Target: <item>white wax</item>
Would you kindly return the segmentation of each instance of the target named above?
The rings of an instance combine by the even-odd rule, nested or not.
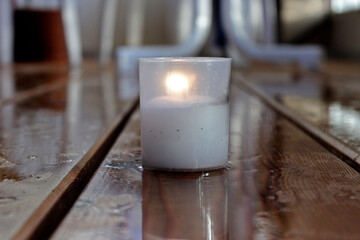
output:
[[[228,103],[219,104],[212,97],[198,96],[179,98],[168,96],[156,98],[141,104],[141,124],[142,146],[142,164],[145,169],[163,169],[186,170],[212,169],[226,166],[228,157],[229,122],[228,115]]]

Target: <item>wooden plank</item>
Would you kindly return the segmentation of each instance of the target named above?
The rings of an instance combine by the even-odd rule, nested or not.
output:
[[[271,97],[266,94],[260,89],[251,84],[238,74],[237,82],[245,87],[251,92],[262,99],[265,103],[280,113],[286,118],[298,127],[300,128],[324,146],[330,151],[336,155],[350,166],[356,170],[360,172],[360,160],[359,153],[336,138],[326,133],[321,129],[302,118],[295,112],[279,103]]]
[[[67,75],[59,76],[45,75],[47,76],[35,76],[23,79],[20,77],[14,77],[12,72],[1,71],[0,76],[0,84],[1,88],[0,99],[0,107],[5,104],[12,102],[18,102],[44,93],[50,91],[54,90],[60,87],[65,87],[67,80]]]
[[[359,132],[360,128],[360,100],[359,96],[360,88],[360,75],[356,78],[343,78],[337,80],[333,79],[328,81],[321,86],[322,94],[317,96],[308,96],[302,93],[292,94],[283,93],[278,95],[279,102],[296,112],[301,117],[309,121],[326,133],[333,136],[360,154],[360,136]]]
[[[171,174],[159,172],[141,171],[141,160],[139,112],[134,115],[91,181],[51,239],[208,239],[356,239],[360,233],[357,223],[360,219],[359,174],[275,111],[265,105],[257,98],[233,86],[231,96],[230,148],[229,165],[225,170],[187,174],[183,173]]]
[[[43,86],[47,86],[48,88],[56,83],[63,82],[63,86],[65,86],[68,73],[65,69],[62,71],[53,71],[50,69],[44,69],[40,72],[19,71],[16,70],[17,68],[13,66],[1,66],[0,69],[0,104],[4,104],[4,101],[8,101],[13,98],[19,93],[30,92],[34,89],[36,89]],[[29,95],[29,93],[26,94]]]
[[[26,99],[49,92],[61,87],[65,87],[69,78],[72,78],[69,75],[79,74],[74,70],[72,74],[67,67],[62,65],[46,64],[36,64],[26,64],[28,65],[0,66],[0,107],[5,104],[15,102],[23,101]],[[82,73],[84,77],[96,74],[98,66],[94,65],[95,64],[86,60]]]
[[[271,100],[261,93],[263,99],[270,104],[283,113],[290,119],[316,139],[322,143],[353,167],[359,171],[360,155],[360,137],[359,133],[360,119],[360,100],[359,96],[360,86],[360,77],[359,64],[351,64],[347,63],[343,64],[327,63],[323,69],[323,73],[317,74],[305,72],[298,72],[295,79],[293,72],[288,69],[286,81],[282,80],[280,71],[261,70],[255,73],[244,73],[246,79],[257,84],[268,95],[272,96],[277,102]],[[283,106],[277,104],[281,102]],[[256,91],[258,95],[260,91]]]
[[[10,102],[0,108],[0,216],[0,233],[1,239],[33,239],[46,238],[58,224],[76,199],[104,157],[135,106],[137,100],[121,101],[117,99],[114,77],[109,69],[104,72],[97,71],[83,76],[79,73],[71,74],[66,86],[57,88],[38,95],[16,101]]]
[[[95,238],[112,239],[141,239],[141,202],[142,180],[140,153],[141,155],[139,131],[139,113],[138,111],[132,116],[131,120],[120,137],[110,151],[108,155],[87,187],[85,192],[83,192],[70,213],[70,219],[65,221],[65,227],[59,227],[63,230],[58,234],[61,238],[72,239],[91,239]],[[76,221],[80,221],[82,223],[72,226]]]

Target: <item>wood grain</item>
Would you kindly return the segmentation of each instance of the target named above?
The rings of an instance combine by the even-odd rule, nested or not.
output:
[[[138,110],[132,117],[129,123],[114,145],[106,158],[99,168],[84,192],[82,193],[64,222],[60,225],[59,230],[53,238],[72,239],[90,239],[94,238],[113,239],[141,239],[141,207],[142,177],[140,140],[139,115]]]
[[[124,101],[119,101],[116,94],[115,79],[112,73],[108,71],[90,70],[88,74],[83,75],[79,72],[70,74],[64,86],[48,90],[38,94],[7,103],[0,108],[0,206],[0,233],[1,239],[35,239],[44,238],[51,233],[73,203],[104,157],[115,138],[124,125],[132,110],[137,105],[136,100]]]
[[[249,91],[262,99],[265,103],[273,108],[298,127],[300,128],[324,146],[330,151],[336,155],[350,166],[356,170],[360,172],[360,158],[359,153],[352,148],[345,144],[341,141],[334,137],[328,134],[321,129],[302,118],[294,111],[282,105],[266,94],[258,88],[253,85],[247,81],[242,77],[239,74],[236,81],[246,87]]]
[[[360,100],[359,96],[360,88],[360,66],[358,62],[325,62],[321,73],[298,72],[294,77],[294,70],[281,71],[278,69],[259,69],[255,68],[251,70],[243,71],[246,79],[250,82],[254,83],[268,95],[274,98],[277,102],[267,99],[266,102],[272,101],[271,105],[279,105],[279,103],[286,107],[278,106],[288,117],[306,131],[353,167],[359,171],[360,137],[359,133],[360,119]],[[286,73],[286,81],[284,81],[283,73]]]
[[[87,187],[51,239],[184,239],[271,239],[357,239],[360,233],[357,223],[360,219],[359,174],[275,111],[263,104],[258,98],[248,94],[233,85],[231,95],[231,127],[229,165],[225,170],[214,172],[167,174],[169,173],[142,171],[141,164],[139,113],[133,115],[129,123]]]
[[[295,111],[303,118],[308,120],[323,131],[335,137],[359,153],[360,153],[360,137],[359,133],[360,113],[360,99],[359,95],[360,89],[360,74],[356,76],[344,76],[327,78],[320,82],[311,84],[315,87],[321,89],[322,94],[317,96],[309,96],[301,92],[294,94],[289,94],[283,93],[278,96],[279,101],[289,108]]]
[[[85,80],[88,77],[96,75],[98,70],[98,66],[94,65],[94,63],[90,61],[85,61],[84,66],[81,70],[80,69],[69,71],[66,66],[59,64],[30,64],[24,65],[24,64],[4,66],[0,66],[0,107],[5,104],[13,102],[20,102],[25,100],[66,86],[69,78],[70,80],[73,75],[79,75],[80,71]]]
[[[11,101],[12,98],[21,99],[27,96],[31,96],[41,94],[45,90],[35,90],[33,94],[30,93],[35,89],[41,89],[48,88],[61,82],[63,86],[66,85],[66,81],[68,78],[68,72],[64,69],[60,71],[52,71],[52,69],[43,69],[39,72],[32,72],[21,70],[15,70],[18,68],[14,66],[0,66],[0,104]],[[17,98],[15,97],[19,93],[25,96]]]

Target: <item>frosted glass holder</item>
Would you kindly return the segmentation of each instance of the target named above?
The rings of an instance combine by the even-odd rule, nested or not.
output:
[[[198,171],[222,168],[227,165],[228,157],[229,125],[229,117],[228,94],[231,65],[231,58],[209,58],[195,57],[193,58],[143,58],[139,60],[140,94],[141,126],[142,160],[143,168],[153,170],[184,171]]]

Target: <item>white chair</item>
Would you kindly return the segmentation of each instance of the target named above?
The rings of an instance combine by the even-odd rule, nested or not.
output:
[[[76,5],[74,0],[61,0],[61,5],[62,19],[64,28],[65,38],[68,54],[70,66],[75,67],[79,67],[82,62],[82,49],[80,33],[80,29],[79,22],[77,14]]]
[[[323,53],[322,49],[317,46],[299,46],[274,44],[273,42],[274,30],[273,32],[274,27],[273,20],[275,13],[271,11],[275,8],[270,4],[275,2],[271,0],[263,0],[262,2],[264,9],[263,13],[266,13],[264,17],[265,36],[265,44],[260,44],[254,41],[246,30],[248,26],[246,23],[249,19],[249,16],[244,17],[239,7],[252,3],[252,1],[246,0],[221,0],[222,21],[228,40],[242,53],[250,60],[255,60],[279,63],[296,63],[307,69],[318,69],[321,64]]]
[[[99,42],[99,63],[103,65],[107,63],[112,59],[113,53],[114,43],[115,23],[116,21],[118,0],[104,0],[102,3],[102,7],[101,32]],[[142,44],[143,36],[144,32],[143,25],[144,27],[145,10],[146,0],[131,0],[127,2],[127,9],[126,18],[127,16],[126,26],[125,43],[129,46],[138,46]]]
[[[137,65],[138,58],[145,57],[156,57],[179,56],[190,56],[198,54],[208,38],[212,23],[212,0],[193,0],[194,8],[194,24],[191,32],[187,39],[180,44],[163,46],[153,46],[131,47],[119,47],[116,49],[117,67],[120,73],[136,73],[138,64]]]
[[[12,5],[11,0],[0,0],[0,65],[3,64],[8,64],[12,62],[12,58],[13,56],[12,52],[13,44],[13,38],[12,9]]]

